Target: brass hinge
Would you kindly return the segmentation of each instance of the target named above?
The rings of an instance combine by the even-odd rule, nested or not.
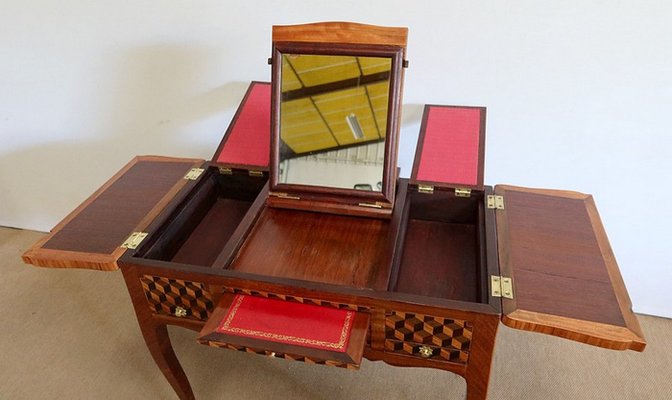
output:
[[[269,196],[272,196],[285,199],[291,199],[298,200],[301,198],[300,197],[287,194],[289,193],[279,192],[268,192]]]
[[[248,172],[249,176],[256,177],[263,177],[263,171],[253,170],[249,170]]]
[[[200,175],[204,172],[204,168],[192,168],[184,177],[184,179],[191,180],[197,180]]]
[[[487,198],[487,208],[490,209],[498,209],[503,210],[504,208],[504,203],[503,196],[499,195],[488,195]]]
[[[513,286],[512,278],[492,275],[491,278],[491,293],[492,297],[503,297],[509,299],[514,299]]]
[[[218,167],[219,173],[223,175],[232,175],[233,173],[231,168],[225,167]]]
[[[420,185],[419,183],[418,188],[418,192],[422,193],[433,194],[434,190],[434,186],[428,185]]]
[[[470,197],[471,195],[471,189],[463,188],[456,188],[455,191],[455,196],[458,197]]]
[[[136,249],[145,238],[147,237],[148,233],[144,232],[133,232],[126,240],[121,246],[123,248],[132,249]]]

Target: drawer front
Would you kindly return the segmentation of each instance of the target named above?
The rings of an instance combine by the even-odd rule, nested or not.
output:
[[[394,312],[386,312],[385,327],[385,351],[400,354],[432,360],[466,363],[468,360],[472,334],[472,326],[468,321],[431,316],[414,313]]]
[[[288,300],[247,294],[231,294],[225,293],[222,297],[197,338],[198,342],[205,345],[263,355],[295,361],[353,369],[358,369],[362,359],[371,317],[368,313],[300,302],[292,302]]]
[[[211,294],[205,290],[203,283],[148,275],[143,275],[141,281],[144,292],[151,310],[157,314],[168,315],[195,320],[203,321],[207,320],[214,307]]]
[[[212,341],[205,342],[200,340],[199,342],[213,347],[224,348],[232,350],[241,351],[254,354],[263,355],[275,358],[279,358],[287,360],[303,362],[310,364],[333,366],[343,368],[356,370],[359,369],[359,364],[354,364],[341,362],[334,360],[326,360],[313,357],[295,355],[267,350],[261,349],[257,349],[245,346],[236,345],[228,343],[220,343]]]

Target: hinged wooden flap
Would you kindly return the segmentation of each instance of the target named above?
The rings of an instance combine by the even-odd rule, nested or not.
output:
[[[268,171],[269,167],[271,135],[271,84],[267,82],[260,82],[252,81],[227,130],[213,158],[215,165],[229,167],[261,171]]]
[[[486,109],[482,107],[449,106],[437,105],[425,105],[418,141],[410,183],[416,185],[450,188],[467,189],[471,188],[483,190],[483,183]]]
[[[646,343],[637,319],[631,309],[631,303],[592,196],[575,192],[524,188],[500,185],[495,187],[495,193],[503,198],[503,209],[496,209],[498,246],[501,275],[512,278],[514,299],[502,298],[504,324],[517,329],[540,332],[610,349],[643,351]]]
[[[279,357],[297,360],[308,359],[312,362],[356,368],[361,362],[369,324],[369,316],[363,313],[335,308],[246,295],[225,294],[198,337],[200,343],[217,347],[226,347]]]
[[[193,181],[185,178],[192,168],[200,166],[204,160],[148,156],[141,156],[133,159],[98,190],[54,228],[48,236],[38,242],[23,255],[23,259],[26,263],[53,268],[81,268],[101,270],[114,270],[118,268],[116,261],[127,249],[139,243],[142,232],[184,185]]]

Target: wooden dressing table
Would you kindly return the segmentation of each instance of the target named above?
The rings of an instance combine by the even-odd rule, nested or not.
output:
[[[55,268],[122,269],[146,345],[180,399],[195,397],[173,350],[165,326],[176,325],[197,331],[199,343],[296,361],[357,369],[363,357],[393,365],[436,368],[459,374],[467,380],[467,399],[486,399],[495,338],[500,321],[513,328],[545,333],[609,349],[643,351],[646,345],[592,197],[581,193],[483,184],[485,108],[426,105],[411,179],[397,178],[396,157],[407,30],[346,23],[323,23],[273,28],[273,84],[253,81],[212,161],[148,156],[136,157],[22,257],[26,263]]]

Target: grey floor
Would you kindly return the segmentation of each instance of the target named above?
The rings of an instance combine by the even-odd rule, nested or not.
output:
[[[45,269],[24,265],[19,258],[23,251],[44,235],[37,232],[0,228],[0,259],[2,263],[0,286],[1,319],[0,324],[0,399],[172,399],[176,397],[146,350],[120,272]],[[490,399],[672,399],[672,320],[639,316],[649,344],[644,353],[609,351],[553,337],[500,328],[490,384]],[[365,361],[359,371],[309,365],[202,346],[196,343],[194,332],[177,328],[169,330],[174,346],[198,399],[445,399],[464,399],[466,387],[461,377],[437,370],[392,367],[382,363]]]

